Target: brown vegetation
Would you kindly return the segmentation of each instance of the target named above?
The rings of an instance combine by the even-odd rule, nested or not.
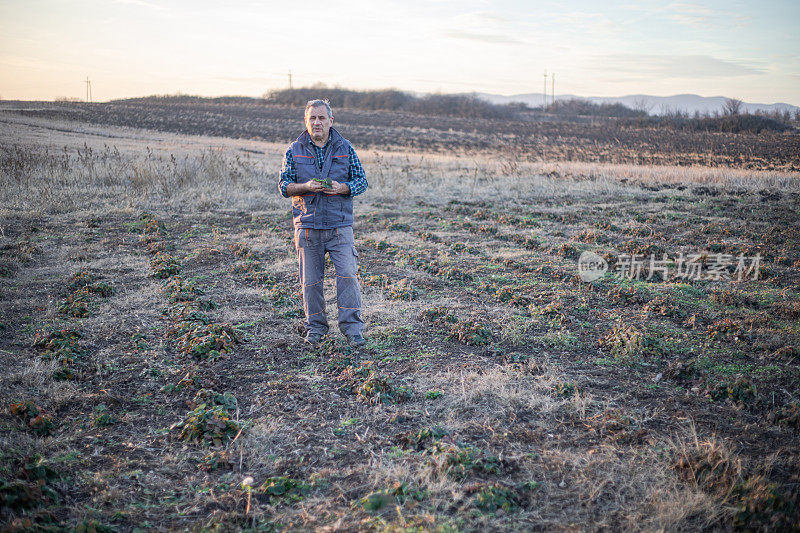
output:
[[[798,394],[800,277],[799,176],[789,173],[529,161],[499,155],[474,157],[361,150],[370,190],[357,200],[356,230],[369,343],[353,350],[336,333],[316,349],[306,346],[297,331],[300,307],[287,202],[277,194],[275,178],[286,139],[279,144],[184,137],[86,125],[14,116],[0,121],[0,127],[13,127],[15,144],[2,144],[0,203],[0,349],[4,364],[0,381],[0,522],[10,529],[134,530],[143,529],[434,530],[786,530],[799,523]],[[762,254],[759,279],[690,280],[667,276],[647,282],[609,274],[590,284],[579,280],[575,258],[588,249],[612,261],[626,253]],[[336,287],[330,280],[325,294],[332,302]]]

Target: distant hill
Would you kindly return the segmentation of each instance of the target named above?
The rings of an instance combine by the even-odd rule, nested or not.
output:
[[[692,94],[686,94],[662,97],[646,95],[630,95],[618,97],[586,97],[568,94],[555,95],[557,100],[570,99],[586,100],[599,104],[606,103],[610,104],[617,103],[636,109],[642,108],[648,110],[650,114],[657,115],[676,110],[685,111],[692,114],[696,111],[702,113],[718,111],[722,111],[724,103],[728,97],[719,96],[711,97],[704,97]],[[543,98],[542,93],[534,93],[520,94],[508,96],[484,93],[471,93],[478,97],[497,104],[505,104],[513,102],[523,102],[532,107],[537,107],[542,105]],[[788,110],[792,113],[800,111],[800,107],[785,103],[766,104],[745,102],[742,107],[742,112],[764,111],[771,113],[777,110],[781,112]]]

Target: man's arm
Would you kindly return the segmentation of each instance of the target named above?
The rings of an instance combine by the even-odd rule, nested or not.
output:
[[[296,169],[291,148],[286,152],[280,173],[279,184],[279,189],[283,197],[290,197],[310,193],[321,192],[324,188],[322,184],[313,180],[302,184],[297,183]]]
[[[278,185],[280,193],[285,197],[290,197],[289,185],[296,185],[296,169],[294,163],[291,147],[286,151],[280,172]]]
[[[344,183],[334,182],[333,190],[325,190],[325,194],[340,194],[353,197],[364,192],[367,189],[368,185],[363,167],[351,144],[349,147],[349,168],[348,181]]]

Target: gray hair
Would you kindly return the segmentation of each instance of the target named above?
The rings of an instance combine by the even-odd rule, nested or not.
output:
[[[310,109],[316,107],[325,107],[327,110],[329,118],[333,118],[332,110],[328,100],[322,99],[317,99],[313,100],[309,100],[306,105],[304,115],[306,118]]]

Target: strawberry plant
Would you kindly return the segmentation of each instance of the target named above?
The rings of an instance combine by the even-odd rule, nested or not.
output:
[[[266,496],[266,498],[272,501],[277,500],[282,500],[286,502],[294,502],[302,500],[312,489],[311,485],[302,481],[288,477],[282,476],[268,478],[260,487],[253,491],[253,494]]]
[[[493,339],[492,332],[484,325],[477,321],[459,321],[452,325],[449,334],[450,338],[464,344],[477,346],[482,345],[487,345],[491,343]]]
[[[183,420],[173,425],[170,429],[179,429],[179,439],[206,445],[214,445],[219,446],[229,441],[236,436],[243,426],[231,418],[231,412],[222,405],[209,406],[203,403],[187,413]]]
[[[349,366],[340,374],[339,379],[348,383],[351,392],[355,393],[359,399],[368,403],[398,403],[410,399],[411,391],[406,387],[396,385],[386,376],[374,369],[372,362],[365,362],[357,367]]]
[[[163,252],[158,252],[151,261],[152,276],[161,279],[165,279],[174,275],[180,274],[181,270],[180,264],[176,258]]]
[[[486,474],[495,474],[499,472],[500,464],[499,458],[480,449],[464,443],[455,444],[442,441],[437,441],[423,453],[428,456],[428,463],[434,470],[447,475],[457,480],[463,480],[474,472]]]
[[[213,360],[232,350],[234,345],[240,342],[240,338],[236,331],[228,323],[213,323],[191,326],[178,340],[179,350],[187,355],[191,355],[198,359],[208,359]]]
[[[30,399],[26,401],[12,404],[8,407],[12,414],[24,420],[29,428],[36,434],[42,436],[46,436],[51,434],[54,424],[51,417],[43,413],[39,407],[34,404]]]
[[[515,490],[498,484],[489,484],[480,486],[477,490],[473,499],[474,506],[485,513],[494,513],[500,510],[507,512],[513,511],[519,508],[521,502],[519,496]],[[475,489],[468,489],[468,492]]]

